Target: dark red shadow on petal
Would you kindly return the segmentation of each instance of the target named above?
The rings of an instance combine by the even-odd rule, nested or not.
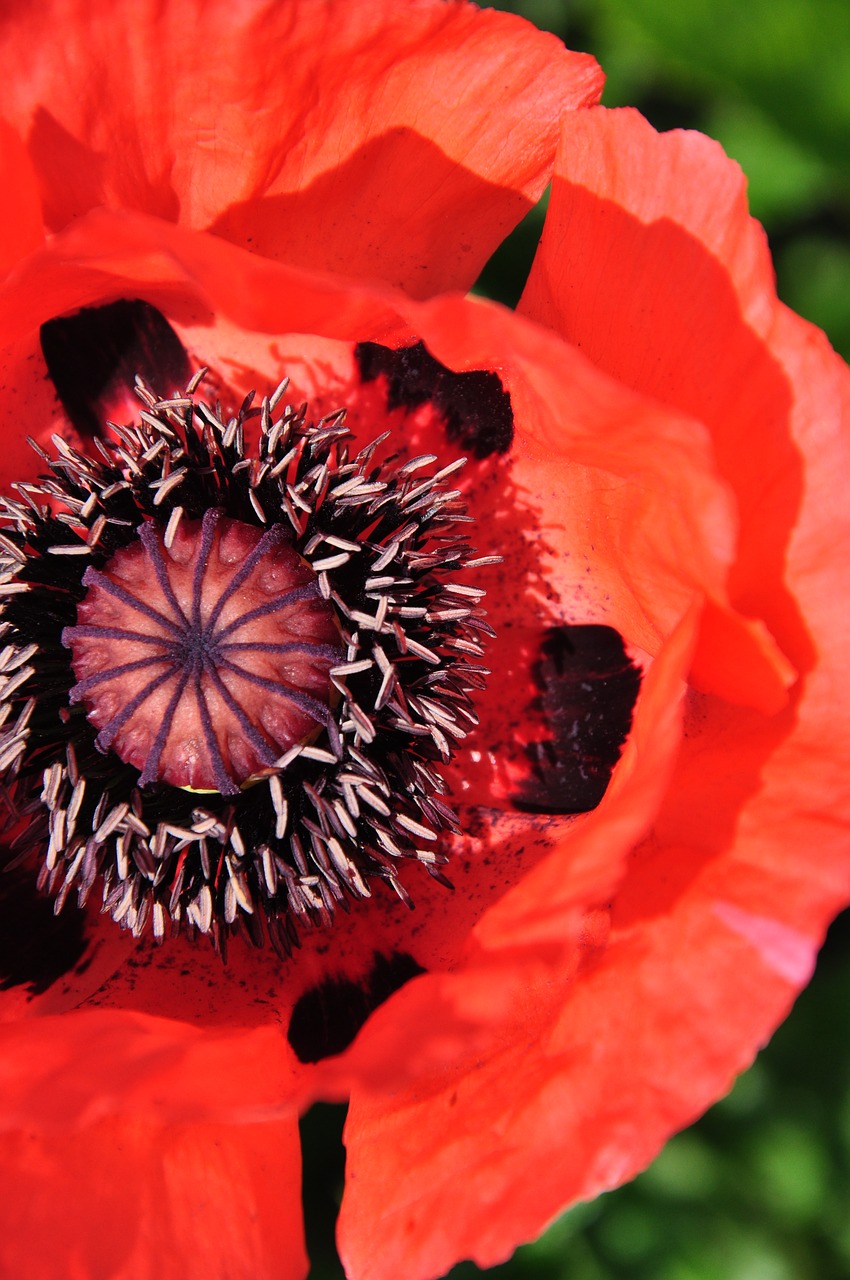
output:
[[[550,736],[525,746],[532,774],[513,798],[517,807],[527,812],[571,814],[589,811],[600,803],[631,727],[633,710],[641,684],[641,672],[627,655],[620,634],[610,626],[590,624],[553,626],[544,635],[532,673],[540,692],[532,708],[533,715],[543,717]]]
[[[37,891],[34,874],[18,868],[10,872],[0,871],[0,991],[23,985],[32,995],[40,995],[66,974],[79,968],[88,946],[85,930],[86,917],[82,912],[71,910],[54,915],[53,901]]]
[[[706,867],[728,854],[740,837],[741,816],[763,788],[765,766],[793,731],[800,688],[793,690],[791,705],[781,714],[767,720],[750,708],[736,706],[689,689],[684,708],[683,743],[668,789],[668,797],[651,834],[632,850],[627,875],[618,890],[611,917],[613,930],[628,930],[640,922],[670,913],[705,872]],[[736,890],[745,895],[757,888],[759,872],[741,873]]]
[[[368,342],[358,344],[355,351],[362,379],[369,383],[384,374],[388,385],[388,409],[393,410],[399,408],[414,409],[428,401],[433,403],[443,418],[448,440],[479,459],[508,451],[513,441],[514,423],[510,397],[496,374],[489,371],[456,372],[448,369],[433,357],[422,342],[397,350]]]
[[[288,1040],[300,1062],[313,1063],[342,1052],[350,1045],[370,1014],[410,980],[426,971],[408,954],[394,951],[389,957],[376,953],[369,973],[357,981],[341,978],[328,978],[303,994],[295,1004],[288,1031]]]
[[[85,439],[100,435],[107,420],[124,420],[138,416],[139,403],[133,392],[136,374],[146,380],[159,395],[166,396],[184,388],[191,374],[188,356],[173,328],[158,309],[143,300],[120,300],[97,307],[86,308],[72,315],[52,319],[41,326],[40,341],[48,372],[61,402],[73,426]]]
[[[45,224],[53,231],[59,231],[69,221],[69,215],[78,216],[93,208],[111,203],[109,189],[115,177],[109,174],[109,161],[104,154],[80,141],[44,107],[39,107],[34,114],[32,127],[27,142],[27,147],[41,182]],[[146,180],[146,166],[132,167],[133,194],[126,203],[172,222],[177,221],[180,210],[179,199],[167,179],[159,183]],[[62,174],[61,188],[56,183],[56,174]]]
[[[300,190],[245,199],[230,205],[207,230],[271,259],[280,259],[284,243],[286,261],[303,268],[348,276],[383,280],[418,298],[471,287],[493,249],[533,206],[524,194],[484,179],[444,153],[435,143],[407,127],[396,127],[371,140]]]

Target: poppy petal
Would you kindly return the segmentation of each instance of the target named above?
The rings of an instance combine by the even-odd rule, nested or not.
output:
[[[0,171],[4,184],[3,235],[0,241],[0,279],[8,273],[17,261],[38,247],[43,241],[41,206],[36,177],[30,160],[17,135],[5,120],[0,120]]]
[[[56,917],[52,902],[37,889],[31,869],[19,867],[13,870],[5,869],[0,880],[0,1027],[28,1017],[41,1017],[76,1008],[99,988],[127,960],[128,948],[125,940],[103,926],[105,922],[99,913],[72,911]]]
[[[650,353],[619,355],[643,387],[695,411],[714,427],[718,458],[742,505],[742,565],[731,575],[770,618],[771,631],[806,674],[793,688],[790,707],[771,717],[712,695],[689,693],[681,752],[651,833],[637,845],[611,901],[610,930],[592,918],[590,954],[559,992],[550,1022],[541,1003],[525,1014],[528,1039],[512,1034],[501,1057],[481,1058],[466,1075],[436,1074],[397,1094],[391,1111],[385,1099],[354,1092],[347,1135],[351,1173],[341,1218],[342,1247],[356,1280],[392,1274],[432,1277],[462,1256],[488,1267],[506,1257],[518,1241],[533,1237],[566,1203],[596,1194],[635,1174],[674,1130],[693,1120],[747,1066],[808,977],[826,924],[850,893],[848,769],[850,765],[846,670],[850,625],[844,606],[850,585],[845,549],[850,518],[833,478],[847,473],[850,375],[819,334],[777,305],[770,281],[759,277],[760,241],[739,204],[722,212],[705,200],[705,152],[721,160],[706,140],[647,143],[648,126],[634,126],[646,149],[628,146],[630,115],[618,127],[601,117],[597,151],[588,126],[584,149],[587,187],[618,164],[650,175],[663,192],[671,153],[677,192],[699,190],[717,239],[731,249],[723,271],[709,265],[667,279],[656,236],[672,236],[670,220],[628,223],[630,278],[621,259],[604,257],[609,215],[624,221],[620,204],[602,201],[583,210],[588,191],[579,183],[571,196],[580,212],[561,242],[587,245],[591,284],[574,264],[584,306],[566,311],[569,337],[585,346],[582,319],[587,322],[591,353],[613,366],[619,354],[606,346],[609,326],[616,331],[618,307],[634,318],[640,302],[628,289],[633,276],[643,302],[679,288],[682,305],[710,318],[730,297],[754,325],[723,326],[733,350],[717,353],[726,408],[737,415],[742,457],[737,469],[731,433],[710,409],[715,388],[703,378],[693,388],[659,347],[662,374],[637,372]],[[757,495],[747,430],[752,372],[758,389],[775,388],[753,427],[772,473]],[[367,1205],[381,1216],[385,1254],[368,1256],[361,1227]],[[543,312],[540,292],[533,293],[539,316],[553,322],[563,298],[552,289]],[[658,325],[670,342],[675,328],[662,307]],[[788,480],[799,498],[789,529]],[[702,642],[727,639],[712,620]],[[737,170],[728,165],[726,191],[738,191]],[[757,555],[765,561],[765,582],[755,582]],[[594,312],[591,283],[598,276],[599,310]],[[652,333],[652,316],[643,305],[641,325]],[[377,1147],[386,1155],[380,1165],[365,1155]],[[687,260],[701,263],[695,238]],[[500,911],[500,903],[480,922],[479,931]],[[544,877],[545,862],[527,880]],[[561,282],[569,299],[569,271]]]
[[[50,11],[40,10],[39,22],[23,7],[4,26],[0,50],[7,116],[21,132],[40,178],[47,225],[54,232],[96,205],[144,211],[195,228],[208,228],[260,254],[311,267],[390,280],[418,296],[471,285],[490,254],[541,193],[549,178],[561,111],[599,99],[603,75],[591,57],[566,51],[558,41],[511,15],[429,0],[401,9],[390,0],[363,6],[343,2],[232,5],[222,0],[147,2],[127,11],[103,0],[93,3],[59,4],[64,41],[54,56],[46,56],[40,36]],[[226,59],[208,51],[227,48]]]
[[[471,738],[453,773],[459,803],[512,807],[513,780],[492,777],[524,717],[530,670],[546,624],[606,619],[634,645],[655,653],[691,605],[718,590],[732,545],[728,497],[710,474],[708,452],[698,426],[618,386],[558,338],[495,306],[457,297],[417,305],[392,291],[357,287],[257,259],[236,248],[152,219],[98,212],[62,233],[20,273],[0,312],[0,327],[13,334],[23,306],[36,330],[51,314],[117,296],[146,296],[164,309],[189,348],[188,332],[215,357],[268,348],[269,379],[280,376],[281,346],[298,348],[298,338],[281,338],[307,315],[337,342],[324,348],[339,368],[341,347],[354,370],[353,348],[342,339],[418,331],[445,364],[456,369],[497,368],[514,401],[516,421],[515,442],[504,463],[512,480],[494,505],[491,461],[470,462],[469,496],[480,525],[481,551],[504,547],[508,532],[514,572],[520,564],[523,541],[540,550],[541,562],[533,583],[489,570],[493,617],[507,637],[498,664],[511,672],[507,685],[480,699],[481,737],[487,752]],[[164,1008],[192,1023],[221,1018],[247,1025],[282,1019],[327,976],[362,983],[374,968],[376,954],[408,953],[426,971],[455,962],[475,919],[535,862],[571,838],[571,820],[502,816],[497,810],[491,821],[468,810],[464,823],[473,835],[457,852],[463,888],[449,900],[433,881],[410,886],[419,909],[414,932],[405,909],[381,896],[333,929],[333,966],[314,940],[306,939],[296,967],[234,954],[224,979],[214,958],[174,943],[164,964],[155,949],[123,940],[133,958],[98,991],[99,1004],[153,1014]],[[361,1070],[356,1055],[317,1073],[312,1089],[338,1091]],[[622,861],[616,840],[599,845],[609,859],[590,897],[619,876]],[[193,970],[191,980],[177,976],[181,959]],[[522,738],[513,749],[525,761]],[[254,328],[248,337],[233,322]],[[549,603],[540,608],[542,583]]]
[[[155,383],[166,393],[184,389],[191,373],[186,353],[164,316],[156,309],[143,301],[122,299],[96,308],[86,308],[69,317],[56,317],[41,325],[39,339],[50,379],[77,434],[88,440],[103,433],[105,422],[132,421],[138,411],[138,397],[133,394],[135,378]]]
[[[197,1027],[186,1021],[97,1006],[75,1012],[32,1018],[0,1026],[2,1094],[0,1104],[0,1131],[19,1129],[46,1131],[89,1124],[116,1114],[134,1115],[164,1122],[188,1120],[242,1123],[283,1114],[295,1092],[292,1082],[297,1065],[280,1030],[272,1024],[252,1029],[238,1025]],[[249,1054],[253,1071],[243,1072]]]
[[[83,1129],[48,1135],[25,1132],[0,1135],[0,1186],[9,1223],[15,1223],[0,1236],[0,1270],[4,1275],[49,1280],[59,1275],[78,1280],[109,1276],[113,1280],[224,1280],[241,1275],[258,1280],[301,1280],[307,1273],[300,1205],[300,1156],[297,1121],[293,1118],[238,1126],[181,1124],[155,1125],[131,1118],[99,1122]]]
[[[402,1274],[416,1280],[439,1275],[461,1257],[471,1257],[486,1267],[505,1257],[522,1236],[517,1231],[532,1203],[538,1207],[558,1182],[551,1135],[563,1132],[536,1114],[548,1091],[560,1085],[569,1098],[571,1087],[568,1059],[549,1045],[563,1012],[585,970],[591,971],[605,952],[607,912],[587,911],[590,904],[610,901],[636,832],[645,830],[666,783],[679,739],[679,705],[674,690],[681,690],[697,620],[688,618],[651,670],[639,703],[627,757],[600,809],[481,919],[470,940],[465,970],[441,977],[442,1003],[456,1014],[453,1027],[435,999],[417,1009],[417,996],[424,997],[428,978],[399,994],[394,1020],[382,1009],[368,1029],[391,1062],[403,1059],[402,1043],[388,1039],[397,1027],[416,1045],[416,1074],[408,1085],[402,1081],[390,1097],[371,1082],[352,1091],[346,1135],[348,1177],[339,1222],[340,1250],[352,1280],[370,1280]],[[444,1058],[423,1056],[416,1027],[437,1018],[444,1034]],[[382,1242],[380,1256],[370,1247],[376,1219]],[[611,865],[610,843],[618,851],[618,866]],[[545,1143],[547,1164],[539,1160]]]
[[[736,495],[739,522],[738,553],[729,580],[730,603],[746,617],[761,618],[795,667],[806,661],[807,648],[793,604],[780,589],[783,549],[801,499],[800,465],[786,427],[795,390],[768,343],[778,310],[770,258],[762,229],[747,215],[744,175],[710,138],[680,131],[659,135],[636,112],[595,109],[572,120],[562,139],[547,222],[519,310],[558,331],[619,381],[699,419],[711,432],[719,471]],[[717,666],[703,673],[708,686],[723,694]],[[783,500],[768,500],[775,486],[781,487]]]

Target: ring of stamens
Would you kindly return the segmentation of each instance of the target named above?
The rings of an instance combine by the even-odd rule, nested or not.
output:
[[[436,457],[387,455],[382,434],[355,452],[342,410],[312,422],[306,409],[282,405],[285,381],[255,409],[250,395],[232,418],[196,396],[200,373],[181,395],[163,401],[142,384],[137,389],[144,406],[138,425],[111,428],[116,441],[87,456],[55,437],[56,457],[38,449],[48,472],[0,505],[0,783],[15,823],[14,857],[39,861],[38,886],[54,895],[58,911],[73,893],[82,907],[98,884],[104,910],[132,934],[163,940],[169,930],[206,934],[222,952],[235,931],[287,954],[304,929],[327,923],[349,899],[369,898],[378,879],[409,903],[405,869],[416,863],[441,882],[448,857],[440,838],[460,828],[440,769],[477,721],[471,697],[485,683],[484,642],[492,633],[480,604],[483,590],[456,579],[459,572],[493,562],[467,542],[470,523],[460,492],[446,483],[464,463],[459,458],[432,472]],[[297,739],[285,750],[266,722],[274,697],[285,723],[303,713]],[[194,716],[195,755],[205,756],[207,774],[191,774],[186,759],[187,718]],[[283,575],[270,592],[250,600],[259,574]],[[219,576],[215,558],[229,535],[238,545]],[[213,795],[192,794],[205,781]],[[248,425],[257,443],[245,450]],[[265,630],[285,623],[287,635]]]

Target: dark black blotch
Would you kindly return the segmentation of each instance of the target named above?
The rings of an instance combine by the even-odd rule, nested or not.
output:
[[[448,439],[481,460],[493,454],[507,452],[513,442],[514,424],[510,398],[497,375],[490,371],[453,372],[435,359],[421,342],[406,348],[392,350],[375,343],[357,344],[355,352],[362,381],[369,382],[384,374],[388,382],[388,405],[391,410],[400,407],[413,409],[428,401],[434,403],[444,420]]]
[[[294,1008],[288,1032],[289,1043],[301,1063],[313,1063],[342,1052],[350,1045],[370,1014],[395,992],[412,979],[426,971],[408,954],[394,951],[389,957],[375,952],[371,971],[358,981],[341,978],[328,978],[301,995]]]
[[[85,916],[81,910],[68,909],[54,916],[53,900],[41,894],[36,887],[34,874],[18,868],[10,872],[0,871],[0,991],[24,985],[32,995],[41,995],[54,983],[79,966],[86,949]]]
[[[49,375],[69,419],[80,434],[88,438],[102,434],[111,401],[123,390],[132,391],[136,375],[141,376],[157,394],[165,396],[185,387],[191,375],[188,357],[179,338],[167,320],[157,308],[143,300],[119,300],[99,307],[85,308],[72,315],[52,319],[41,326],[40,340]]]
[[[550,736],[546,741],[529,744],[526,749],[532,771],[514,801],[518,808],[530,812],[571,814],[593,810],[602,799],[631,727],[633,710],[640,688],[641,672],[626,653],[620,634],[611,627],[596,624],[553,627],[546,632],[534,668],[534,678],[540,692],[537,704],[549,728]]]

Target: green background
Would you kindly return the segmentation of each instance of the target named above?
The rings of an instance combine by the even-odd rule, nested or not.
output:
[[[469,1263],[453,1269],[450,1280],[471,1280],[485,1274],[492,1280],[849,1280],[850,1260],[850,915],[845,914],[831,929],[812,982],[770,1044],[729,1095],[688,1131],[673,1139],[651,1168],[630,1185],[566,1213],[539,1241],[518,1250],[511,1262],[484,1274]],[[636,105],[657,128],[691,127],[718,138],[749,175],[751,210],[767,227],[781,298],[826,331],[837,350],[850,359],[850,9],[848,0],[552,0],[520,0],[493,6],[512,9],[563,38],[570,47],[593,53],[607,71],[605,105]],[[340,1142],[343,1108],[317,1107],[303,1120],[305,1212],[314,1280],[338,1280],[343,1275],[333,1248],[333,1224],[342,1188],[344,1158]],[[495,257],[482,276],[479,289],[512,304],[518,296],[542,226],[543,201]]]

